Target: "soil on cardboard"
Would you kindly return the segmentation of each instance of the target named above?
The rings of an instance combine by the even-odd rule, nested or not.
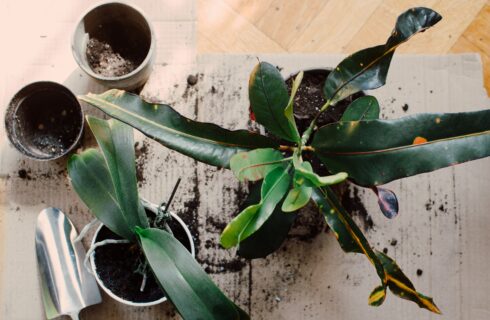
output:
[[[95,250],[95,261],[97,274],[108,289],[118,296],[124,299],[135,302],[148,302],[157,300],[163,297],[164,294],[150,269],[148,269],[146,286],[143,292],[140,291],[143,275],[137,272],[138,268],[145,259],[140,247],[133,242],[132,244],[110,244],[100,247]],[[176,220],[172,219],[168,223],[175,237],[179,241],[190,251],[190,244],[184,229]],[[105,227],[103,227],[97,235],[96,242],[108,239],[122,239],[120,237]],[[154,213],[147,211],[150,222],[154,219]]]

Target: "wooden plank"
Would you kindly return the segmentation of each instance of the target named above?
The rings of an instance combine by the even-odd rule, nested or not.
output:
[[[255,24],[262,32],[275,41],[284,48],[288,48],[304,31],[319,14],[324,6],[328,3],[324,0],[294,1],[275,0],[266,12]]]
[[[345,52],[345,47],[351,39],[363,26],[382,1],[370,1],[348,0],[346,1],[328,1],[324,7],[297,38],[290,42],[288,49],[291,52],[297,52],[336,53]]]
[[[469,52],[478,52],[480,55],[483,61],[484,82],[488,94],[490,94],[490,40],[488,32],[490,29],[490,0],[479,13],[450,50],[450,52],[458,53]]]
[[[223,0],[227,4],[238,14],[242,16],[253,24],[257,23],[260,18],[270,10],[271,5],[274,0]]]
[[[231,52],[284,52],[285,50],[276,42],[264,34],[245,18],[238,14],[227,5],[220,0],[198,0],[199,7],[198,18],[199,32],[203,34],[208,38],[213,40],[213,42],[220,43],[220,47],[224,47]]]

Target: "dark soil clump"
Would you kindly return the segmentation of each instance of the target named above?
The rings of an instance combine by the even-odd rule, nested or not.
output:
[[[374,223],[372,219],[364,205],[360,197],[360,188],[352,184],[347,184],[349,185],[345,185],[347,189],[340,194],[342,194],[341,201],[344,208],[354,217],[358,217],[365,231],[372,229],[374,227]]]
[[[150,269],[148,269],[146,286],[143,292],[140,291],[143,275],[137,271],[145,260],[143,253],[137,244],[109,244],[96,249],[94,258],[96,266],[97,273],[105,286],[118,296],[124,299],[135,302],[150,302],[162,298],[164,294]],[[185,231],[179,223],[171,219],[168,223],[176,239],[180,241],[190,252],[190,244]],[[96,242],[108,239],[122,239],[104,226],[103,227],[97,236]],[[152,212],[147,211],[150,220],[155,217]]]
[[[294,116],[300,133],[304,131],[309,125],[326,101],[323,95],[323,86],[327,77],[330,72],[329,70],[312,70],[310,71],[305,71],[302,82],[296,94],[294,101]],[[317,121],[317,126],[319,127],[338,121],[350,103],[360,97],[364,96],[364,93],[359,92],[339,102],[334,106],[329,107],[327,110],[320,115]],[[295,75],[286,80],[289,93],[290,93],[292,85]]]
[[[95,73],[99,74],[105,77],[118,77],[130,73],[137,67],[133,61],[129,59],[125,59],[121,54],[114,51],[110,44],[99,40],[91,37],[87,45],[86,53],[89,65]]]
[[[140,142],[136,142],[134,146],[135,147],[136,169],[136,174],[138,185],[140,188],[146,182],[145,171],[145,166],[148,160],[149,154],[149,142],[145,141]]]
[[[302,82],[295,96],[294,103],[294,115],[298,129],[301,135],[306,130],[314,118],[326,101],[323,95],[323,86],[327,77],[330,72],[329,70],[313,70],[309,71],[305,71]],[[339,102],[334,106],[329,107],[326,111],[321,114],[318,119],[316,125],[319,127],[338,121],[351,102],[360,97],[364,96],[364,92],[359,92]],[[311,163],[315,172],[321,175],[327,175],[328,172],[323,164],[315,157],[309,153],[304,153],[303,158]],[[290,94],[292,85],[295,75],[285,80]],[[282,144],[288,144],[286,141]]]

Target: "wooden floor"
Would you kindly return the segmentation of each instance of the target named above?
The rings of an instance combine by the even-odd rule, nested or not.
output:
[[[479,52],[484,64],[485,89],[490,93],[490,0],[425,0],[419,1],[403,0],[241,0],[198,0],[198,53],[265,53],[291,52],[314,53],[351,53],[365,47],[383,43],[389,34],[399,13],[413,6],[426,6],[438,11],[444,19],[434,28],[424,34],[414,38],[400,48],[398,52],[409,53],[437,54],[470,52]]]

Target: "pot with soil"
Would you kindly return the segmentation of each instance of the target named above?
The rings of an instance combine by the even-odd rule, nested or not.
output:
[[[165,302],[167,298],[159,285],[152,272],[148,271],[146,280],[143,279],[142,269],[145,263],[145,257],[138,244],[134,243],[120,243],[116,244],[109,244],[96,248],[90,256],[90,260],[92,271],[99,285],[109,296],[117,301],[127,305],[141,307],[150,306]],[[195,257],[195,248],[190,231],[181,218],[174,213],[170,212],[172,218],[166,221],[176,239]],[[97,230],[92,241],[92,245],[98,242],[108,239],[113,239],[117,240],[122,239],[102,224]],[[149,219],[155,219],[157,214],[158,206],[142,199],[147,214]],[[160,228],[164,229],[163,224]]]
[[[138,89],[144,85],[150,75],[154,58],[155,44],[155,36],[149,21],[141,10],[131,5],[117,2],[108,2],[96,6],[88,10],[79,21],[72,38],[72,53],[80,68],[90,76],[107,87],[128,90]]]
[[[28,157],[37,160],[53,160],[64,156],[77,146],[82,136],[84,120],[82,109],[78,101],[72,92],[62,85],[54,82],[43,81],[29,84],[16,93],[9,103],[5,116],[5,126],[9,140],[15,148]]]
[[[304,71],[303,79],[294,99],[294,117],[299,131],[304,132],[326,102],[322,90],[324,83],[332,69],[312,69]],[[299,210],[296,219],[289,236],[305,241],[310,241],[323,231],[325,228],[324,216],[318,214],[318,208],[311,203]],[[316,122],[318,127],[339,121],[348,106],[356,99],[366,95],[362,91],[340,101],[335,105],[328,108],[325,112],[321,113]],[[329,174],[324,164],[312,153],[304,153],[303,158],[311,163],[313,170],[320,175],[324,176]],[[348,181],[331,186],[343,202],[349,201],[348,196]],[[286,81],[289,94],[291,94],[292,85],[296,74],[292,74]],[[355,204],[349,205],[352,207],[363,206],[358,198]],[[283,145],[288,142],[282,141]]]

